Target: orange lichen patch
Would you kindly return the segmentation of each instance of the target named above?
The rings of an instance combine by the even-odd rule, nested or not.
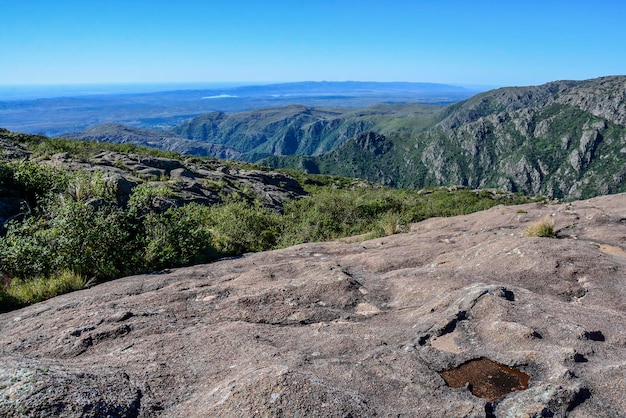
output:
[[[459,388],[469,384],[469,389],[473,395],[486,399],[489,403],[501,399],[513,391],[526,390],[531,376],[521,371],[496,362],[487,358],[479,358],[467,362],[455,368],[446,370],[440,373],[443,378],[450,387]]]
[[[625,251],[618,247],[605,244],[600,244],[599,246],[599,250],[605,253],[619,256],[626,257],[626,251]]]

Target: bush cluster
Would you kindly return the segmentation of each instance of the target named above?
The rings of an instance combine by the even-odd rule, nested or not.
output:
[[[452,193],[441,189],[422,196],[416,192],[366,187],[333,187],[322,182],[309,187],[310,197],[289,202],[284,207],[283,214],[271,211],[258,202],[236,200],[212,206],[204,206],[194,203],[166,209],[154,202],[172,197],[175,192],[164,184],[155,186],[145,183],[135,188],[126,206],[122,207],[116,203],[114,191],[101,173],[72,172],[25,162],[0,165],[0,194],[19,198],[29,203],[28,213],[9,222],[0,243],[0,311],[35,302],[91,284],[134,274],[207,262],[220,257],[267,250],[305,242],[331,240],[353,235],[366,234],[371,238],[404,231],[407,224],[433,216],[449,216],[484,209],[501,203],[486,196],[465,190]]]

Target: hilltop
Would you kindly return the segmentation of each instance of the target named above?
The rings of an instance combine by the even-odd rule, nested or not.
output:
[[[234,416],[332,416],[493,417],[516,416],[626,417],[625,379],[626,263],[626,194],[556,205],[530,204],[496,208],[465,216],[431,219],[412,225],[409,232],[367,241],[312,243],[195,266],[124,278],[0,315],[0,414],[4,416],[132,416],[141,417]],[[524,230],[547,217],[555,222],[556,238],[525,237]]]

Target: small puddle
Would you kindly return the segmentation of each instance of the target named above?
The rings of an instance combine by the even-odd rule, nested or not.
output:
[[[469,384],[469,389],[473,395],[485,399],[489,402],[494,402],[504,397],[508,394],[514,391],[524,390],[528,388],[530,376],[524,372],[496,362],[490,359],[484,357],[469,361],[455,368],[445,370],[440,373],[444,380],[450,387],[459,388]]]

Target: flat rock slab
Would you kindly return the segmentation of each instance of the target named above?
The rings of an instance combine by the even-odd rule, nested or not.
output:
[[[537,416],[626,417],[626,195],[614,195],[560,205],[502,206],[467,216],[432,219],[413,225],[409,233],[363,242],[314,243],[153,274],[125,278],[66,295],[0,316],[0,416],[173,417],[208,416],[362,417],[373,416],[434,417]],[[485,399],[473,394],[470,383],[454,389],[439,374],[482,357],[529,375],[528,385]],[[555,222],[559,238],[524,237],[526,226],[549,215]]]

